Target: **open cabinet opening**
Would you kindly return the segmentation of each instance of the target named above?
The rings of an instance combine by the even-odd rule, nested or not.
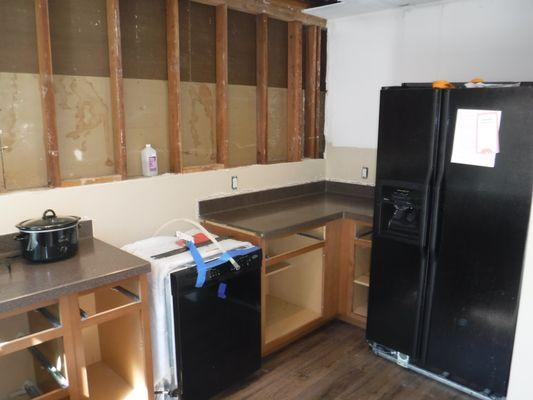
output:
[[[265,343],[269,343],[321,318],[322,314],[323,298],[322,294],[323,286],[323,274],[322,249],[318,249],[273,265],[267,271]]]
[[[0,357],[0,370],[2,371],[0,382],[0,398],[22,400],[36,398],[68,387],[65,370],[66,369],[62,338],[58,338],[27,348]]]
[[[140,318],[140,313],[132,313],[122,317],[83,329],[82,334],[84,349],[87,381],[91,399],[102,400],[125,400],[141,398],[146,398],[148,389],[146,383],[143,338],[142,328]]]

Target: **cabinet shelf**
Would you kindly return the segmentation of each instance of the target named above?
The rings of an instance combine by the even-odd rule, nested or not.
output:
[[[97,362],[87,367],[87,374],[90,390],[91,400],[125,400],[131,398],[134,388],[131,386],[111,368],[105,362]]]
[[[268,294],[266,300],[267,308],[265,336],[265,342],[269,343],[306,325],[321,318],[320,314],[312,310],[296,305],[284,300]]]

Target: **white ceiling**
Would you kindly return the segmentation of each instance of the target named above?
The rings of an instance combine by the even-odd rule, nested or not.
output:
[[[332,19],[344,17],[352,15],[360,14],[401,7],[412,6],[429,3],[437,2],[441,2],[444,0],[341,0],[341,2],[336,4],[313,8],[303,11],[306,13],[328,19]]]

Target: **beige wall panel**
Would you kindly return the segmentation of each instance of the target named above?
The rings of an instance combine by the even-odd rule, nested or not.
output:
[[[110,175],[114,174],[113,140],[110,107],[110,101],[109,78],[98,77],[65,76],[57,75],[54,81],[60,162],[62,179],[70,179]]]
[[[181,81],[181,88],[182,147],[183,161],[184,166],[191,166],[211,164],[216,163],[216,110],[215,106],[216,98],[216,84],[191,82],[185,82]]]
[[[326,160],[326,175],[328,180],[354,183],[364,185],[375,185],[376,171],[377,149],[372,149],[348,147],[335,147],[331,143],[327,143],[325,156]],[[363,166],[368,167],[369,171],[368,179],[361,179],[361,170]]]
[[[159,174],[169,172],[168,101],[168,81],[160,80],[134,79],[124,79],[123,83],[127,156],[128,176],[142,176],[141,157],[141,150],[149,143],[157,152]]]
[[[268,87],[268,163],[287,161],[287,88],[280,88]]]
[[[47,176],[45,154],[42,126],[41,103],[40,103],[38,75],[21,73],[0,73],[0,144],[7,147],[3,152],[5,187],[9,190],[47,186]]]
[[[229,166],[236,166],[248,165],[256,163],[256,146],[257,142],[256,131],[256,102],[257,90],[256,86],[234,85],[229,85],[228,90],[229,137]]]

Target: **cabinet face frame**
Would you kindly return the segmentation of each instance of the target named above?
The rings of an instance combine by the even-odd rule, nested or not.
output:
[[[83,344],[82,330],[87,328],[96,327],[100,324],[116,320],[126,316],[134,316],[138,318],[139,338],[140,363],[139,368],[143,370],[143,385],[147,388],[146,399],[153,400],[153,383],[151,343],[148,302],[148,284],[146,275],[141,275],[124,281],[138,280],[139,286],[139,301],[104,311],[84,320],[80,316],[79,293],[63,296],[58,299],[42,302],[5,312],[0,314],[0,323],[5,319],[37,309],[47,307],[58,303],[60,326],[33,333],[29,335],[3,343],[0,349],[0,357],[52,340],[62,340],[62,344],[65,363],[65,374],[68,381],[68,387],[53,390],[35,399],[39,400],[57,400],[67,398],[71,400],[88,399],[90,394],[90,388],[88,384],[85,351]],[[119,286],[121,282],[116,282],[106,287]]]

